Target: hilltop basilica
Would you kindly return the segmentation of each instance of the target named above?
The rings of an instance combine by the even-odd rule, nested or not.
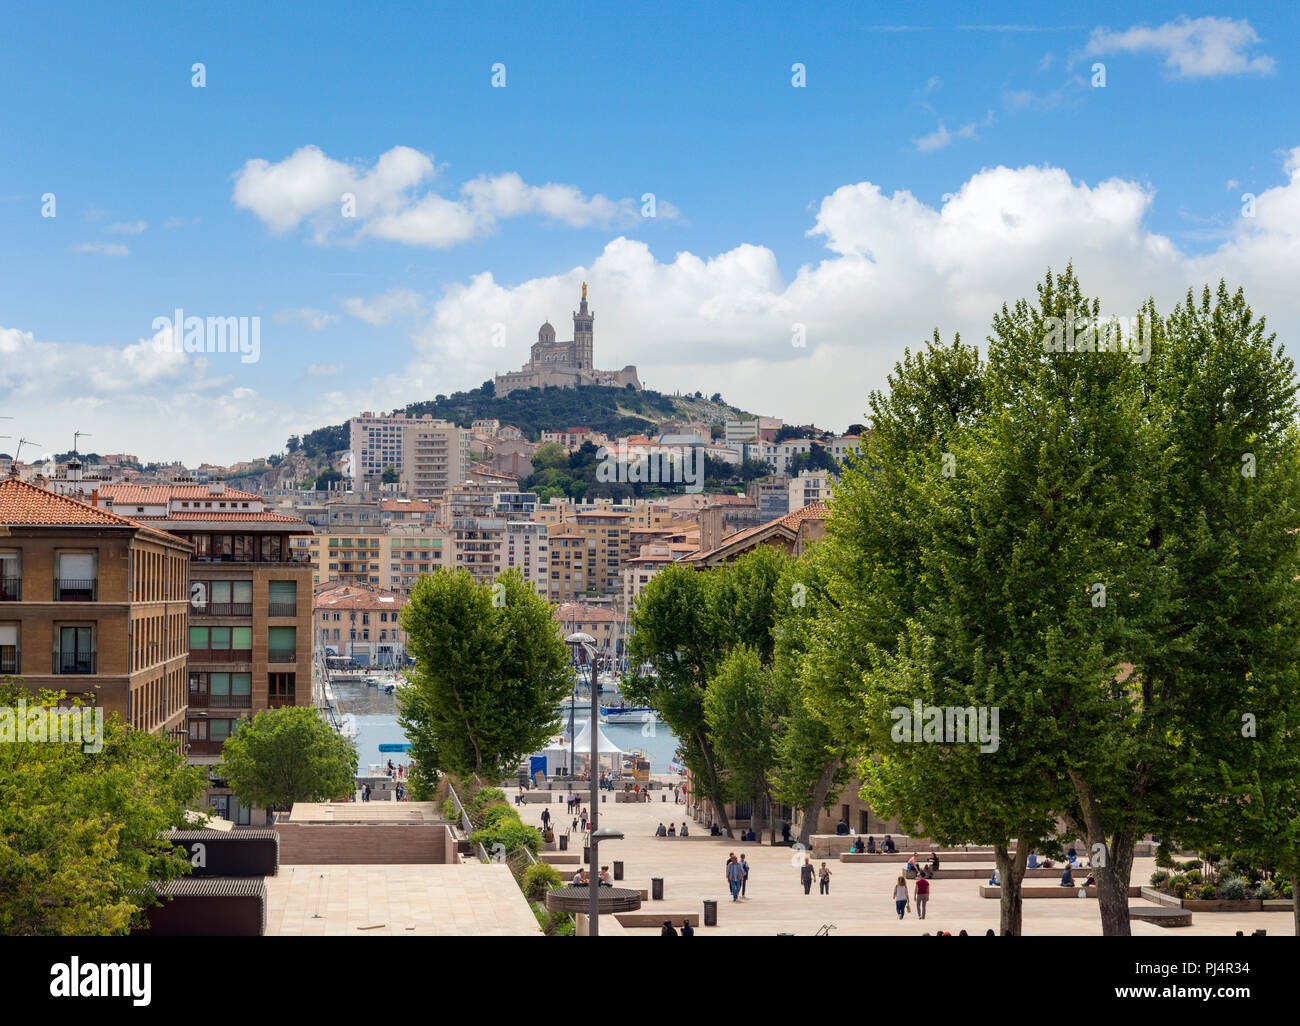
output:
[[[582,385],[632,386],[641,389],[636,367],[630,365],[619,371],[594,369],[593,352],[593,332],[594,312],[588,310],[587,287],[584,281],[579,309],[573,314],[574,336],[571,341],[557,342],[555,330],[548,320],[539,330],[537,342],[531,347],[530,360],[520,371],[495,376],[495,396],[504,397],[514,390],[551,385],[566,387]]]

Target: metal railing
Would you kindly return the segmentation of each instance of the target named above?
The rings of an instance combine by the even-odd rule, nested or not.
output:
[[[97,593],[97,579],[56,579],[54,586],[55,601],[95,601]]]
[[[268,604],[268,615],[272,617],[297,617],[297,606],[296,602],[289,603],[283,602],[272,602]]]
[[[96,670],[96,652],[63,652],[56,654],[54,661],[54,672],[61,674],[94,674]]]
[[[20,659],[16,656],[8,657],[4,656],[0,656],[0,674],[8,674],[15,675],[19,673]]]
[[[293,663],[297,661],[296,652],[296,648],[269,648],[267,659],[268,663]]]
[[[15,577],[0,577],[0,601],[21,601],[21,578]]]

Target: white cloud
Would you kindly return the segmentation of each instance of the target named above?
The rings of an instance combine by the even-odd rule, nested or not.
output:
[[[124,244],[101,242],[83,242],[76,245],[73,249],[77,252],[96,255],[111,256],[125,256],[129,254],[129,248]]]
[[[1165,65],[1176,77],[1191,78],[1246,74],[1272,74],[1277,64],[1271,56],[1251,53],[1262,41],[1248,21],[1208,16],[1192,19],[1183,16],[1156,27],[1136,26],[1120,32],[1099,28],[1095,29],[1084,51],[1084,56],[1101,56],[1109,54],[1151,52],[1163,56]]]
[[[354,298],[346,299],[343,303],[344,309],[353,316],[365,322],[376,326],[389,324],[394,318],[413,316],[421,310],[424,302],[419,293],[409,289],[396,289],[370,299]]]
[[[314,363],[310,364],[306,367],[306,375],[310,378],[319,378],[337,375],[343,371],[344,365],[340,362],[325,364],[318,364]]]
[[[301,323],[313,331],[321,331],[338,323],[341,318],[336,314],[328,313],[317,309],[304,307],[281,310],[274,313],[273,318],[276,323]]]
[[[315,241],[322,243],[338,238],[351,242],[368,235],[409,245],[445,248],[491,233],[502,220],[530,215],[574,227],[632,225],[639,219],[639,204],[631,199],[612,200],[598,194],[589,197],[570,184],[529,185],[515,172],[476,178],[461,185],[454,199],[430,189],[438,173],[432,157],[402,145],[385,152],[370,170],[332,159],[315,146],[305,146],[274,165],[263,159],[248,160],[237,174],[232,198],[238,208],[250,210],[275,231],[288,231],[310,221]],[[660,201],[658,219],[675,219],[676,207]],[[344,194],[354,197],[355,211],[345,211]]]
[[[941,88],[943,82],[936,76],[931,76],[927,81],[923,91],[927,95]]]
[[[1051,166],[991,167],[974,174],[938,209],[901,190],[889,195],[871,181],[845,185],[820,200],[808,234],[826,246],[821,259],[784,276],[775,251],[747,243],[710,256],[683,251],[661,261],[642,240],[616,237],[588,262],[557,274],[504,285],[486,272],[452,284],[422,305],[417,294],[404,290],[353,303],[357,311],[379,319],[419,313],[409,352],[385,354],[394,370],[322,395],[271,377],[262,363],[240,371],[259,387],[254,394],[208,376],[236,373],[217,353],[203,365],[180,353],[163,360],[144,342],[118,348],[36,342],[22,331],[0,331],[0,399],[17,432],[52,444],[74,414],[101,451],[133,451],[144,457],[224,462],[279,449],[287,435],[337,422],[364,409],[383,409],[477,385],[526,361],[540,323],[550,319],[562,340],[572,336],[567,319],[585,279],[595,314],[595,364],[606,369],[635,363],[650,388],[713,391],[750,410],[838,428],[863,419],[869,390],[881,386],[905,346],[922,345],[934,329],[981,341],[1001,304],[1032,295],[1045,270],[1073,262],[1086,291],[1101,298],[1103,312],[1131,316],[1148,295],[1167,313],[1188,289],[1225,278],[1232,287],[1243,285],[1254,308],[1284,340],[1300,336],[1300,293],[1294,288],[1294,268],[1300,265],[1300,151],[1289,152],[1281,184],[1257,191],[1256,218],[1234,218],[1208,252],[1191,253],[1145,225],[1157,196],[1150,184],[1115,178],[1089,184]],[[795,324],[804,326],[806,347],[792,345]]]
[[[120,234],[138,235],[144,232],[147,227],[147,223],[142,220],[133,222],[119,223],[110,225],[105,229],[109,232]]]

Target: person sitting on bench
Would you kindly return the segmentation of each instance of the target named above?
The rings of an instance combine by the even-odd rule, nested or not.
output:
[[[667,829],[667,836],[672,837],[676,836],[675,824],[670,824]]]
[[[1060,882],[1060,886],[1065,887],[1071,887],[1075,886],[1071,868],[1067,865],[1063,870]]]
[[[584,868],[580,867],[572,879],[572,886],[586,886],[590,883]]]
[[[1033,869],[1034,868],[1039,868],[1039,859],[1036,851],[1031,851],[1028,857],[1027,868]]]
[[[684,821],[681,826],[679,833],[679,837],[685,837],[689,836],[688,826],[686,822]]]
[[[655,833],[655,837],[666,837],[668,834],[665,825],[661,822],[658,827]]]
[[[918,876],[918,866],[916,853],[913,853],[906,864],[906,872],[910,879]]]
[[[896,854],[896,847],[890,835],[886,834],[882,844],[882,849],[883,853]]]
[[[710,825],[710,836],[721,836],[721,830],[716,822]]]
[[[1072,845],[1067,852],[1067,860],[1070,866],[1077,866],[1078,855],[1076,850]]]
[[[836,835],[845,836],[849,834],[849,827],[847,822],[842,817],[836,827]]]
[[[930,876],[933,877],[933,874],[939,870],[940,866],[940,860],[937,851],[932,851],[929,867],[930,871]]]
[[[1086,888],[1095,886],[1096,883],[1094,874],[1090,872],[1081,886]]]
[[[995,867],[992,872],[988,882],[988,886],[1000,886],[1000,875],[999,870]]]
[[[866,853],[871,853],[873,854],[877,852],[874,836],[868,836],[866,848]]]

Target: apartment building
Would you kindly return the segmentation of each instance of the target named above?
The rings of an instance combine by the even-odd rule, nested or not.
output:
[[[506,540],[506,557],[504,570],[516,569],[543,598],[549,596],[549,577],[550,563],[548,530],[547,525],[532,521],[518,520],[507,520],[505,524]]]
[[[388,569],[387,582],[382,586],[405,599],[420,576],[454,565],[451,529],[438,525],[393,524],[387,537],[388,557],[385,562]]]
[[[402,492],[410,499],[442,499],[454,488],[470,479],[470,432],[451,423],[427,417],[405,423],[401,432],[401,463],[398,467]]]
[[[830,474],[823,470],[817,471],[802,471],[795,477],[790,480],[788,487],[788,507],[791,511],[800,509],[810,504],[823,501],[830,497]]]
[[[352,657],[364,665],[399,667],[406,664],[406,637],[400,626],[400,613],[406,598],[393,592],[364,585],[333,582],[315,590],[314,610],[319,641],[329,654]]]
[[[184,730],[186,713],[186,639],[189,580],[188,545],[172,536],[107,509],[12,478],[0,480],[0,675],[20,677],[28,688],[64,691],[121,718],[136,729],[178,735]]]
[[[626,619],[609,606],[577,602],[566,602],[556,606],[553,614],[562,635],[566,637],[574,633],[586,633],[596,640],[596,648],[602,659],[622,659],[626,653],[627,624]]]
[[[623,570],[623,610],[630,610],[640,594],[657,573],[665,567],[672,564],[683,553],[674,550],[674,546],[670,543],[662,541],[653,541],[641,547],[639,555],[631,557],[626,563]]]
[[[550,559],[550,576],[548,596],[553,602],[566,602],[581,596],[618,595],[623,591],[622,572],[625,563],[634,553],[632,547],[630,513],[613,509],[577,512],[551,529],[549,537]]]
[[[267,511],[259,495],[231,490],[218,482],[205,485],[116,485],[100,490],[116,510],[131,509],[134,518],[185,543],[189,555],[188,690],[188,757],[192,763],[210,766],[218,761],[223,742],[257,712],[286,705],[312,706],[312,566],[293,545],[294,538],[309,534],[311,527],[298,518]],[[241,825],[264,821],[265,813],[241,805],[225,783],[213,778],[206,805],[217,815]]]

